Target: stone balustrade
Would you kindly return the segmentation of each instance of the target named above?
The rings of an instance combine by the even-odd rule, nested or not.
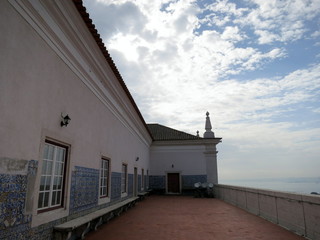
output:
[[[276,191],[226,185],[217,184],[219,185],[215,185],[215,197],[239,207],[253,214],[260,216],[297,234],[314,240],[320,240],[320,196],[316,195],[307,195]]]

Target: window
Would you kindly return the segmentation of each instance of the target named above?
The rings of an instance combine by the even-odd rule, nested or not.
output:
[[[127,166],[126,164],[122,164],[122,168],[121,183],[121,191],[122,193],[126,193],[127,189]]]
[[[102,159],[101,163],[100,174],[100,198],[105,197],[109,196],[108,195],[109,176],[109,160],[105,159]]]
[[[144,169],[142,169],[141,182],[141,188],[144,189]]]
[[[38,210],[46,210],[52,208],[57,208],[63,206],[63,197],[64,189],[65,173],[67,153],[68,148],[48,141],[47,140],[44,146],[42,169],[41,173],[39,193],[38,206]]]

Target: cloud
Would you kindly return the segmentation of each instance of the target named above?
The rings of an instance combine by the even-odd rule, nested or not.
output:
[[[219,154],[219,174],[222,179],[234,179],[261,178],[280,177],[304,177],[307,172],[309,176],[318,176],[318,164],[315,160],[320,152],[316,146],[320,143],[319,135],[320,128],[294,131],[289,131],[291,123],[265,123],[263,124],[241,124],[235,125],[232,129],[220,131],[224,135],[223,142],[220,146],[218,144]],[[238,134],[233,134],[228,131],[232,131]]]
[[[251,106],[250,112],[261,111],[270,107],[283,106],[291,101],[296,102],[308,97],[307,93],[289,87],[304,84],[304,87],[318,86],[315,79],[309,84],[310,79],[306,78],[308,71],[317,72],[313,70],[303,70],[295,72],[281,80],[269,79],[258,79],[248,82],[240,82],[236,80],[220,81],[225,77],[233,79],[231,76],[258,69],[272,61],[286,57],[286,50],[282,48],[268,48],[264,50],[247,46],[238,46],[238,43],[249,37],[237,26],[226,26],[221,32],[214,29],[203,30],[195,34],[195,30],[199,28],[199,23],[196,17],[200,10],[195,6],[194,1],[184,1],[164,2],[152,5],[145,1],[130,3],[122,1],[107,5],[109,12],[111,7],[124,13],[126,9],[131,9],[130,17],[124,19],[123,23],[134,17],[141,20],[133,23],[142,28],[138,30],[134,27],[122,28],[121,32],[114,32],[110,37],[106,39],[111,53],[125,79],[129,84],[147,121],[155,121],[159,119],[167,119],[171,116],[178,115],[182,117],[175,117],[176,122],[180,122],[179,127],[185,128],[189,121],[194,123],[201,113],[191,108],[197,108],[205,113],[206,108],[220,109],[216,111],[230,121],[235,121],[247,116],[241,106]],[[253,18],[262,20],[262,14],[266,19],[282,16],[283,9],[286,4],[278,5],[273,1],[267,3],[256,1],[256,7],[250,14],[247,8],[238,8],[236,4],[225,1],[220,1],[207,5],[206,9],[218,11],[231,16],[236,16],[242,21]],[[271,39],[259,43],[269,43],[280,37],[274,36],[266,31],[265,35]],[[151,41],[144,33],[153,33],[151,39],[156,37],[157,41]],[[271,114],[264,111],[260,114],[265,117]],[[183,112],[195,112],[190,117]],[[231,110],[220,110],[221,106]],[[174,124],[174,120],[170,120],[167,124]],[[279,8],[269,13],[275,6]],[[199,102],[203,102],[203,106],[199,106]],[[147,15],[147,10],[153,13]],[[273,25],[267,21],[269,27]],[[126,28],[131,29],[126,33]]]
[[[272,0],[274,1],[253,0],[252,2],[257,6],[245,17],[237,21],[244,25],[251,25],[255,31],[255,32],[258,37],[258,41],[260,44],[271,43],[275,41],[283,42],[294,41],[302,38],[304,33],[307,31],[305,27],[308,20],[312,19],[319,11],[320,9],[319,1],[302,1],[298,0],[294,1],[289,0],[281,1]]]
[[[314,44],[319,32],[308,27],[308,22],[317,17],[320,10],[320,0],[298,0],[270,1],[258,0],[235,2],[224,0],[215,1],[202,5],[193,0],[163,1],[148,1],[110,0],[97,3],[86,0],[86,5],[97,10],[91,12],[108,48],[147,122],[157,122],[184,131],[195,134],[198,129],[202,135],[204,128],[205,112],[209,111],[216,136],[223,136],[223,144],[219,145],[221,162],[220,167],[221,176],[227,177],[247,175],[238,171],[243,166],[254,170],[257,176],[269,175],[277,161],[282,169],[288,164],[297,164],[306,156],[310,157],[309,163],[300,168],[315,175],[315,160],[319,154],[319,122],[315,121],[319,117],[320,73],[320,65],[316,62],[299,66],[293,61],[288,61],[293,54],[287,46],[308,38]],[[311,117],[306,120],[298,120],[300,111]],[[297,168],[292,169],[285,174],[297,174]],[[284,61],[290,67],[281,72]],[[266,76],[260,77],[264,71]]]
[[[320,37],[320,30],[318,31],[316,31],[311,34],[311,37],[314,38]]]
[[[279,37],[277,34],[273,34],[272,32],[264,30],[257,30],[256,29],[255,34],[259,36],[258,40],[259,44],[266,44],[271,43],[280,38]]]
[[[257,69],[269,59],[280,58],[285,55],[283,49],[278,48],[263,52],[253,47],[236,47],[236,43],[246,38],[246,34],[240,30],[237,26],[227,26],[222,33],[214,30],[208,30],[202,31],[197,34],[194,33],[199,27],[200,22],[196,15],[200,12],[199,7],[192,1],[185,1],[165,2],[168,6],[162,12],[159,4],[152,7],[144,1],[135,3],[120,1],[121,2],[101,3],[101,12],[112,12],[106,21],[119,15],[124,17],[120,19],[116,24],[114,20],[109,21],[111,31],[107,35],[105,33],[107,45],[110,51],[117,50],[125,52],[126,61],[133,61],[137,63],[141,60],[140,56],[143,48],[143,62],[150,66],[156,66],[159,72],[163,69],[166,73],[159,73],[160,76],[166,76],[174,74],[180,79],[188,78],[193,79],[199,78],[206,79],[209,77],[214,81],[220,76],[231,74],[238,74],[244,71]],[[245,10],[237,9],[235,4],[228,4],[224,1],[214,6],[218,9],[222,9],[223,6],[228,6],[228,9],[236,15],[241,16]],[[102,19],[98,11],[97,18]],[[152,15],[146,13],[147,10],[151,11]],[[120,69],[126,76],[125,69]],[[177,67],[174,68],[170,67],[172,64]],[[207,9],[213,8],[210,4]],[[148,68],[153,71],[153,67]],[[185,69],[190,69],[187,73]]]
[[[230,41],[238,42],[244,39],[245,37],[247,37],[240,33],[239,28],[236,26],[227,26],[221,36],[222,39]]]
[[[249,10],[248,8],[238,7],[237,7],[236,3],[231,2],[226,0],[219,0],[221,1],[216,1],[212,3],[206,4],[205,9],[207,11],[211,11],[214,13],[220,13],[224,14],[228,16],[232,16],[241,17]]]
[[[123,4],[117,4],[113,3],[109,4],[105,4],[104,2],[100,2],[86,1],[86,7],[90,9],[94,7],[95,11],[90,12],[90,17],[93,17],[95,19],[94,23],[96,24],[100,34],[103,38],[107,39],[120,32],[123,32],[135,34],[142,34],[142,31],[145,27],[146,17],[141,13],[139,8],[133,3],[128,1],[124,1]]]
[[[300,0],[286,0],[282,1],[272,0],[268,1],[260,0],[254,0],[243,2],[244,6],[239,7],[240,4],[231,2],[226,0],[219,0],[207,5],[203,11],[210,11],[201,21],[204,24],[211,26],[224,27],[229,25],[238,24],[243,27],[248,27],[252,29],[257,38],[257,43],[262,44],[270,44],[276,42],[290,42],[295,41],[304,37],[304,33],[307,31],[306,24],[318,14],[320,10],[320,0],[308,0],[304,1]]]

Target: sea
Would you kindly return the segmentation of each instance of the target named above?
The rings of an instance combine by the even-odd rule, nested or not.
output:
[[[237,186],[248,187],[262,189],[280,191],[290,192],[300,194],[307,194],[316,193],[320,194],[320,177],[304,177],[300,178],[277,178],[269,179],[271,178],[259,179],[252,179],[230,180],[219,180],[219,184],[223,184]]]

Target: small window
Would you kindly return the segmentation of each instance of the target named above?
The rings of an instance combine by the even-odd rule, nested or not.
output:
[[[65,180],[65,172],[66,166],[67,152],[68,148],[64,146],[47,141],[44,146],[42,167],[40,181],[39,195],[38,202],[38,210],[49,210],[47,209],[62,207],[63,205],[64,184]]]
[[[108,197],[109,187],[108,189],[109,183],[109,160],[105,159],[103,159],[101,160],[100,177],[100,198],[107,197]]]
[[[127,166],[126,164],[122,164],[122,168],[121,183],[121,191],[122,193],[126,193],[127,191]]]
[[[142,169],[141,174],[141,188],[144,189],[144,169]]]

